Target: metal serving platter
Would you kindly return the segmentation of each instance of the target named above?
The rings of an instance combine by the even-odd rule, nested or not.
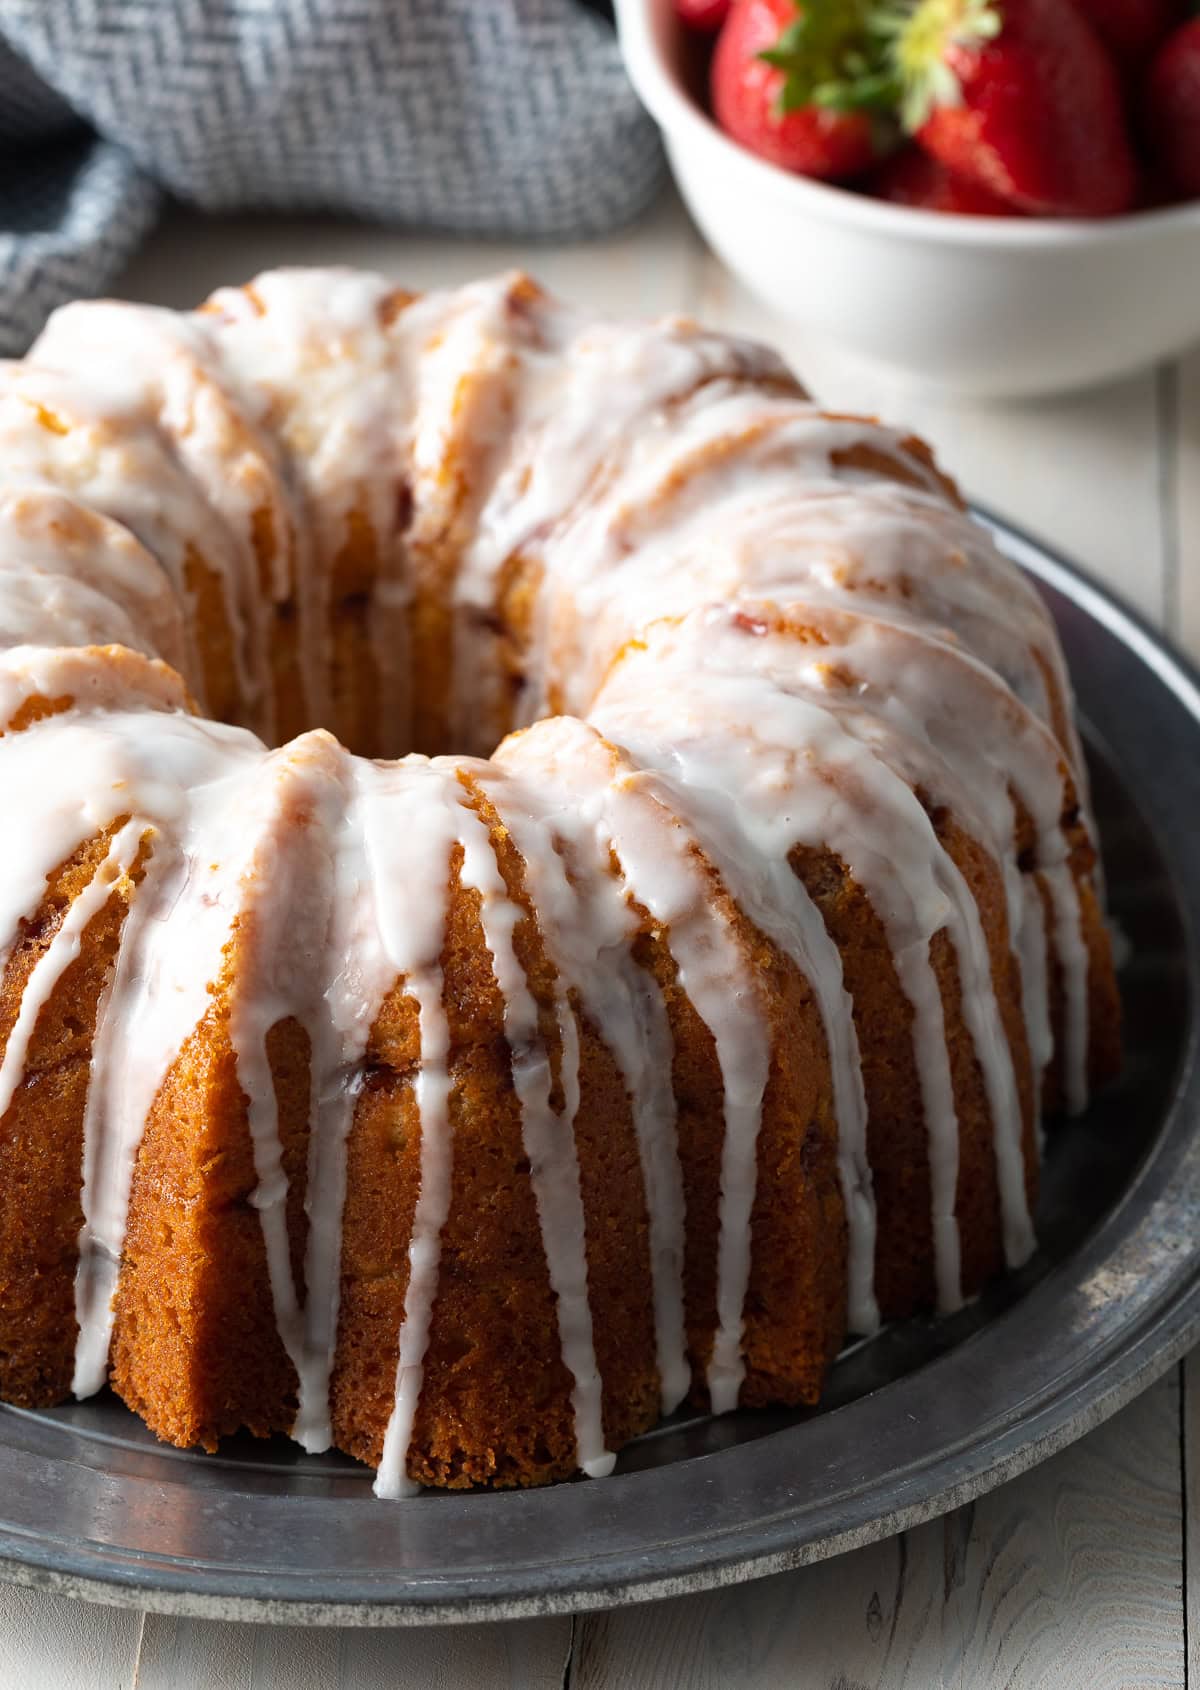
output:
[[[373,1500],[368,1472],[344,1458],[306,1458],[285,1442],[232,1441],[216,1458],[162,1447],[111,1397],[39,1414],[0,1408],[0,1575],[94,1599],[176,1612],[313,1623],[414,1624],[594,1608],[714,1586],[798,1565],[896,1532],[966,1501],[1080,1437],[1160,1375],[1200,1334],[1200,1145],[1195,1013],[1200,932],[1200,687],[1182,663],[1120,605],[1042,547],[997,524],[1001,544],[1041,582],[1061,628],[1085,724],[1115,917],[1132,950],[1123,974],[1129,1051],[1123,1079],[1082,1118],[1050,1133],[1039,1223],[1042,1251],[1028,1267],[951,1320],[899,1324],[841,1357],[821,1409],[674,1420],[626,1450],[613,1477],[524,1493],[426,1495],[391,1505]]]

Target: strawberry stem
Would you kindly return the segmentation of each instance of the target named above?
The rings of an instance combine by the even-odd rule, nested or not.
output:
[[[944,59],[949,46],[977,48],[997,38],[1003,27],[1003,8],[992,0],[899,0],[894,0],[873,16],[871,27],[884,44],[886,60],[898,86],[898,100],[902,124],[909,133],[917,132],[937,107],[961,105],[962,92],[957,76]]]

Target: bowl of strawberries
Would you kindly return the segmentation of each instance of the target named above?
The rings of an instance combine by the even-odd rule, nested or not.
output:
[[[633,85],[660,126],[679,187],[704,235],[729,267],[768,305],[857,358],[945,391],[982,396],[1034,394],[1082,387],[1134,371],[1200,341],[1200,12],[1185,0],[615,0],[623,51]]]

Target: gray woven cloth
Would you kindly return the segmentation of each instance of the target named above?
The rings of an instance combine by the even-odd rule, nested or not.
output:
[[[612,28],[578,0],[0,0],[0,353],[21,352],[55,304],[106,287],[156,219],[165,190],[202,209],[333,210],[398,224],[470,234],[565,239],[598,235],[637,215],[657,190],[663,165],[656,139],[624,76]]]

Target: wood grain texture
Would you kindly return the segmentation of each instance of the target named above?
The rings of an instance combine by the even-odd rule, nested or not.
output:
[[[93,1606],[42,1591],[0,1584],[0,1690],[131,1690],[142,1616],[135,1611]]]
[[[135,1690],[562,1690],[571,1647],[572,1624],[569,1619],[534,1620],[513,1625],[492,1624],[417,1631],[255,1626],[150,1615],[146,1619],[133,1682]],[[93,1690],[108,1690],[108,1684],[97,1682]],[[0,1690],[9,1690],[1,1677]]]
[[[713,1593],[577,1620],[575,1657],[569,1690],[779,1690],[933,1690],[938,1681],[940,1616],[943,1588],[941,1524],[936,1524],[814,1567]]]
[[[1053,1461],[940,1521],[850,1556],[732,1590],[578,1621],[571,1690],[678,1690],[1039,1690],[1143,1690],[1186,1683],[1181,1600],[1183,1540],[1179,1474],[1179,1386],[1176,1372],[1119,1416]]]
[[[1065,1690],[1130,1690],[1134,1686],[1183,1686],[1185,1673],[1181,1616],[1183,1545],[1180,1479],[1178,1370],[1100,1429],[1049,1463],[979,1500],[963,1532],[963,1555],[947,1585],[943,1623],[943,1682],[948,1686],[1060,1686]]]

